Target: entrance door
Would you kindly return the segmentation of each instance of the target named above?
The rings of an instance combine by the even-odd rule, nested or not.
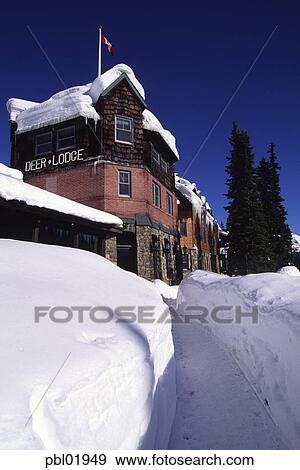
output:
[[[117,265],[123,269],[132,272],[137,273],[136,258],[136,246],[135,233],[129,232],[125,232],[122,234],[117,236]]]

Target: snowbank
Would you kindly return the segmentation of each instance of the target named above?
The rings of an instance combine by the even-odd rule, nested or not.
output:
[[[50,192],[28,184],[23,181],[23,174],[18,170],[12,169],[0,163],[0,197],[8,201],[15,200],[25,202],[27,205],[32,206],[42,207],[89,220],[96,222],[119,227],[122,227],[123,223],[121,219],[109,213],[92,208],[55,194]]]
[[[299,269],[295,266],[284,266],[286,267],[282,267],[280,270],[276,271],[281,274],[292,276],[300,276],[300,272]]]
[[[300,278],[285,276],[275,273],[267,273],[234,278],[200,271],[196,271],[183,280],[179,288],[177,303],[178,312],[184,314],[188,306],[200,306],[208,308],[210,313],[215,306],[223,306],[223,314],[219,312],[219,317],[232,320],[235,307],[225,314],[224,306],[240,306],[243,312],[251,312],[253,307],[259,307],[258,323],[253,323],[250,317],[243,317],[241,323],[235,323],[222,324],[212,320],[211,314],[208,316],[209,326],[216,335],[233,355],[269,413],[280,429],[289,447],[299,449],[300,443],[300,370],[299,366],[300,350]]]
[[[118,322],[115,316],[112,321],[104,323],[92,322],[85,311],[82,321],[78,321],[78,312],[69,323],[51,322],[48,314],[40,318],[39,323],[34,323],[34,310],[36,306],[107,306],[112,309],[124,306],[154,306],[156,317],[163,313],[166,307],[154,286],[133,274],[123,271],[102,257],[80,250],[6,240],[0,240],[1,265],[0,278],[1,308],[0,357],[1,379],[4,384],[0,404],[0,445],[2,449],[109,449],[166,448],[174,415],[176,399],[173,347],[170,324],[163,323],[149,324]],[[96,312],[96,318],[107,318],[108,314]],[[57,373],[56,377],[40,404],[40,400]],[[66,312],[61,312],[55,318],[66,318]]]
[[[156,278],[153,282],[153,283],[156,288],[161,296],[162,296],[164,300],[176,300],[178,291],[178,286],[170,286],[161,280]]]

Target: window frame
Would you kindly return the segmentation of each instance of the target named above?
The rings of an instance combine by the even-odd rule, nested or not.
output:
[[[153,145],[151,155],[153,160],[157,165],[161,165],[161,153],[157,151],[155,147]],[[157,159],[155,158],[156,156],[157,158]]]
[[[133,145],[134,143],[134,135],[133,122],[133,118],[127,116],[115,115],[115,121],[114,132],[115,142],[129,145]],[[124,129],[117,129],[117,123],[118,119],[124,119],[129,121],[130,122],[131,130],[130,128],[131,134],[131,142],[117,139],[117,130],[123,130],[124,132]]]
[[[182,237],[186,237],[188,233],[187,226],[187,220],[183,219],[179,219],[179,232],[181,236]],[[185,228],[184,233],[182,233],[181,227],[182,229],[182,225],[183,223]]]
[[[56,136],[56,150],[60,152],[63,151],[75,148],[76,146],[76,138],[75,125],[70,125],[72,126],[69,126],[57,129]],[[64,131],[72,128],[73,130],[73,137],[66,137],[60,140],[62,140],[72,138],[74,138],[74,144],[71,146],[70,146],[59,148],[59,132]]]
[[[132,196],[132,178],[131,171],[127,170],[118,170],[118,196],[120,197],[131,198]],[[129,180],[128,184],[129,190],[129,194],[121,194],[120,191],[120,184],[124,184],[126,185],[128,183],[124,183],[120,181],[120,175],[121,173],[125,173],[129,175]]]
[[[152,193],[153,205],[157,208],[161,209],[161,186],[158,184],[153,180],[152,183]],[[158,188],[159,201],[159,205],[156,204],[156,194],[155,189]]]
[[[161,156],[160,162],[162,170],[166,173],[168,173],[169,169],[169,165],[167,161],[163,158]]]
[[[172,216],[174,215],[174,211],[173,198],[171,194],[167,192],[166,197],[166,201],[167,211],[168,215]],[[170,202],[170,207],[169,206],[169,200]],[[171,209],[170,211],[169,208]]]
[[[53,149],[53,131],[49,131],[41,133],[35,135],[35,156],[39,156],[49,154],[47,153],[52,153]],[[46,135],[50,135],[51,137],[51,139],[46,143],[51,143],[51,150],[50,150],[46,152],[42,152],[38,153],[38,149],[37,151],[38,145],[44,145],[42,144],[38,144],[37,142],[38,138]]]

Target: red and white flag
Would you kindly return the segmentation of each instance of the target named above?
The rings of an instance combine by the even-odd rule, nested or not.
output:
[[[101,31],[101,43],[105,44],[107,46],[108,50],[111,55],[115,55],[115,49],[105,36],[104,36]]]

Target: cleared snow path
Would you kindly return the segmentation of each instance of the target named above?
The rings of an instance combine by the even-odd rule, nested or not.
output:
[[[266,408],[259,399],[234,360],[223,348],[209,329],[194,323],[190,325],[173,325],[173,333],[177,373],[177,409],[169,443],[169,449],[282,449],[286,448],[280,438],[280,432],[270,417]]]

